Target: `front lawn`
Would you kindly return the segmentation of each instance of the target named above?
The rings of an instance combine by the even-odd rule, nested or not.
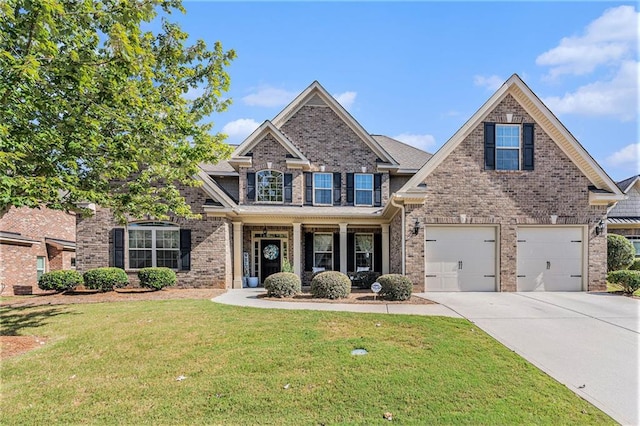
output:
[[[47,338],[47,344],[26,354],[3,361],[0,424],[76,424],[81,423],[148,424],[383,424],[383,413],[392,412],[394,424],[613,424],[609,417],[501,345],[467,321],[449,318],[299,311],[262,310],[219,305],[206,300],[178,300],[172,301],[128,302],[1,309],[2,334],[32,335]],[[364,347],[370,354],[352,357],[351,350]]]

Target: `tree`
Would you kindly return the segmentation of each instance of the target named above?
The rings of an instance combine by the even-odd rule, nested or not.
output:
[[[2,0],[0,4],[0,171],[0,218],[11,206],[46,207],[77,211],[79,202],[93,203],[112,209],[121,221],[127,212],[137,218],[148,214],[160,219],[171,213],[185,217],[194,217],[179,190],[180,185],[195,186],[198,182],[194,178],[200,162],[216,162],[231,154],[223,135],[210,133],[213,124],[204,122],[211,113],[225,111],[230,101],[221,97],[228,89],[230,80],[225,68],[235,56],[234,50],[224,51],[219,41],[210,51],[202,40],[186,46],[188,34],[166,18],[175,10],[185,12],[180,0]],[[161,23],[160,30],[142,30],[155,20]]]
[[[626,269],[634,262],[635,256],[635,249],[632,243],[626,238],[620,235],[614,234],[607,234],[607,261],[608,271],[613,271]]]

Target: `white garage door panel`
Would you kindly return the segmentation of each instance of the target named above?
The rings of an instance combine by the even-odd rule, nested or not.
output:
[[[495,244],[496,235],[495,228],[489,227],[426,227],[426,291],[495,291],[496,284],[495,269]]]
[[[518,291],[582,291],[582,261],[583,251],[582,228],[554,227],[548,228],[518,228],[518,236],[517,287]]]

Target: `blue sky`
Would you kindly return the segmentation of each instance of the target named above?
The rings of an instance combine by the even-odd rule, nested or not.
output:
[[[239,143],[260,123],[272,117],[316,79],[344,105],[369,133],[391,136],[431,152],[442,146],[508,77],[517,72],[612,177],[618,181],[640,172],[638,125],[638,8],[635,3],[601,2],[405,2],[320,2],[185,2],[187,15],[175,14],[169,19],[179,22],[193,40],[204,39],[209,45],[220,40],[226,49],[234,49],[238,56],[230,67],[232,105],[226,112],[212,116],[216,130],[228,133],[230,143]]]

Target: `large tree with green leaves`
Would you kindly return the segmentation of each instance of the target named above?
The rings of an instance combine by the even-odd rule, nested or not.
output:
[[[188,35],[168,19],[173,11],[185,12],[179,0],[3,0],[0,4],[0,217],[12,206],[45,206],[56,209],[76,210],[79,203],[88,202],[111,208],[121,219],[126,212],[136,217],[148,215],[163,219],[170,213],[187,217],[193,215],[178,189],[181,185],[198,185],[194,178],[199,162],[215,162],[231,153],[221,134],[211,134],[212,124],[206,122],[208,115],[225,110],[229,102],[222,97],[229,86],[229,77],[225,69],[236,55],[216,43],[210,51],[202,40],[187,45]]]

